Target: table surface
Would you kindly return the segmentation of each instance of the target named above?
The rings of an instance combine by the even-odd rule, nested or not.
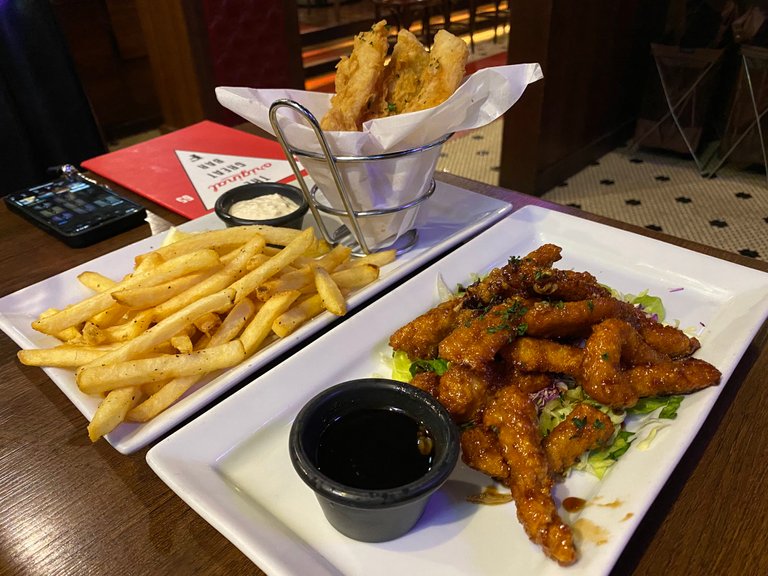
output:
[[[162,483],[145,462],[146,449],[124,456],[103,441],[92,445],[86,436],[86,420],[41,369],[21,365],[16,358],[17,345],[0,333],[0,509],[0,574],[263,574],[255,565]],[[617,563],[613,574],[768,574],[768,492],[764,478],[768,453],[768,396],[761,387],[768,367],[764,325],[723,391],[709,418],[649,511]],[[85,249],[70,249],[11,212],[0,201],[0,297],[184,221],[181,217],[115,186],[148,208],[148,224]],[[767,272],[768,264],[546,202],[540,199],[441,173],[440,180],[511,202],[515,209],[532,204],[602,222]]]

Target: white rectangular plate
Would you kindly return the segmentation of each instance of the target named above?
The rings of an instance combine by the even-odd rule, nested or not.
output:
[[[699,429],[743,353],[768,314],[768,275],[634,234],[540,208],[526,206],[417,275],[151,449],[147,461],[170,488],[269,574],[462,575],[520,574],[588,576],[606,574]],[[327,524],[311,491],[301,483],[288,460],[288,434],[293,417],[307,400],[322,389],[347,379],[389,374],[387,338],[394,330],[438,303],[437,281],[441,276],[448,286],[469,282],[471,273],[483,273],[548,241],[562,247],[564,257],[557,267],[591,271],[599,280],[623,292],[636,294],[645,289],[663,298],[669,318],[696,329],[703,346],[697,355],[715,364],[723,372],[723,384],[686,397],[676,419],[658,435],[645,452],[633,446],[601,482],[586,474],[573,473],[555,491],[558,500],[570,495],[585,499],[588,504],[580,513],[563,515],[576,529],[581,556],[577,564],[565,570],[546,558],[539,548],[529,542],[517,520],[514,505],[478,506],[465,500],[491,483],[486,477],[460,464],[445,486],[434,496],[414,531],[399,539],[383,544],[362,544],[338,534]]]
[[[440,182],[433,196],[423,206],[417,218],[418,240],[415,246],[392,263],[382,268],[380,279],[349,297],[347,307],[351,310],[442,253],[486,228],[512,209],[507,203]],[[62,308],[89,295],[89,291],[78,282],[77,275],[86,270],[98,271],[115,280],[131,271],[135,256],[159,247],[166,234],[160,234],[133,244],[4,297],[0,299],[0,328],[23,349],[35,348],[53,345],[59,341],[31,329],[31,322],[47,308]],[[147,423],[123,423],[105,438],[121,453],[130,453],[146,445],[196,413],[220,395],[296,345],[308,339],[335,320],[335,316],[325,312],[303,326],[290,335],[267,346],[241,365],[200,382],[175,404]],[[87,419],[91,419],[99,403],[99,398],[81,393],[76,384],[71,370],[46,367],[46,372]],[[181,230],[189,231],[219,228],[224,226],[213,213],[179,226]]]

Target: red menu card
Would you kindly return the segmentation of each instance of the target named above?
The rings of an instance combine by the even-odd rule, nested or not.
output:
[[[204,215],[212,210],[219,195],[228,189],[248,183],[269,181],[282,182],[294,179],[294,175],[281,147],[277,142],[209,121],[203,121],[188,127],[112,152],[86,160],[81,166],[190,219]]]

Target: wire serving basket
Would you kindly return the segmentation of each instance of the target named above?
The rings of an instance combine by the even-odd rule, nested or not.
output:
[[[419,239],[415,223],[419,208],[434,193],[436,186],[433,175],[442,144],[453,135],[448,134],[429,144],[405,150],[373,155],[341,155],[333,153],[327,139],[316,118],[306,107],[292,100],[280,99],[270,105],[269,118],[275,134],[291,166],[319,229],[325,240],[332,244],[341,243],[350,247],[355,255],[362,255],[386,249],[395,249],[398,254],[411,249]],[[279,121],[278,113],[285,108],[295,111],[312,129],[319,145],[319,151],[312,151],[291,146]],[[336,217],[341,223],[335,230],[331,231],[321,213]],[[310,188],[301,165],[313,181]]]

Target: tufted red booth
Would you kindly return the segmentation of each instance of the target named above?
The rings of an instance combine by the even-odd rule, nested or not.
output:
[[[164,117],[163,130],[173,130],[207,119],[231,125],[243,121],[219,105],[215,97],[215,86],[231,86],[304,88],[304,80],[296,0],[181,0],[157,2],[153,0],[136,0],[152,68],[154,82]]]
[[[211,68],[212,79],[214,86],[245,86],[263,88],[304,88],[304,81],[296,12],[295,0],[203,0],[203,23],[207,32],[208,48],[208,61]],[[220,120],[230,124],[242,122],[241,118],[226,111]]]

